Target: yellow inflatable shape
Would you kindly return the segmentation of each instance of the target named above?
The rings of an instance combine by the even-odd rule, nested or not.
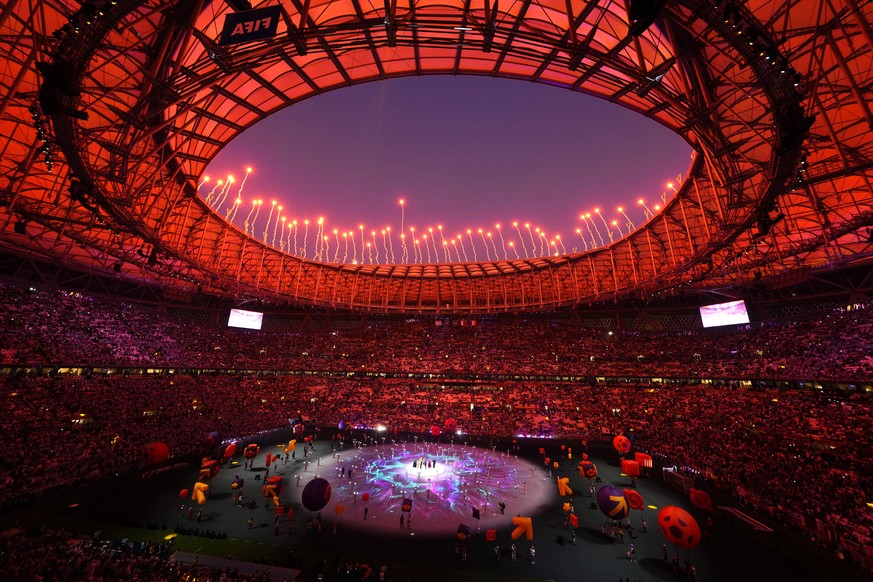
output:
[[[569,478],[565,477],[557,479],[558,488],[560,496],[571,495],[574,493],[569,486]]]
[[[268,497],[272,498],[277,496],[276,485],[265,485],[263,489],[263,493],[264,497]]]
[[[569,512],[570,510],[570,503],[564,503],[562,507],[564,512]]]
[[[273,502],[275,507],[279,507],[281,504],[278,496],[276,495],[275,494],[272,498]]]
[[[205,492],[209,489],[209,485],[201,482],[194,483],[193,491],[191,499],[196,501],[198,505],[202,505],[206,503],[206,499]]]
[[[518,539],[524,534],[529,541],[533,541],[533,532],[532,519],[529,517],[523,517],[517,516],[512,518],[512,523],[516,526],[511,534],[511,538],[514,540]]]

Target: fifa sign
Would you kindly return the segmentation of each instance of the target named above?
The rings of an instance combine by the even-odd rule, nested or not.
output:
[[[281,13],[281,6],[271,6],[269,7],[226,14],[224,25],[219,41],[220,46],[243,43],[275,37]]]

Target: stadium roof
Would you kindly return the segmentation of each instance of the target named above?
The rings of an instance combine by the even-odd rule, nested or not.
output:
[[[287,0],[256,3],[254,8],[282,7],[252,19],[246,1],[156,0],[7,1],[0,10],[2,65],[0,69],[0,246],[4,251],[162,284],[169,288],[266,297],[301,304],[366,311],[481,312],[537,310],[650,295],[665,290],[739,288],[755,280],[795,276],[869,261],[873,252],[873,105],[873,3],[850,0],[658,0],[436,1]],[[534,259],[415,265],[357,265],[317,263],[284,253],[250,237],[210,209],[197,194],[197,180],[222,146],[248,127],[280,109],[317,94],[373,80],[424,74],[496,76],[558,85],[603,98],[653,119],[681,135],[695,149],[695,162],[674,198],[630,235],[590,252]],[[277,17],[276,36],[242,43],[221,43],[224,18],[234,13],[245,22]]]

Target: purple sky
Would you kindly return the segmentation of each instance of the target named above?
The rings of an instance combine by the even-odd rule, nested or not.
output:
[[[636,199],[643,197],[651,208],[679,173],[685,174],[690,162],[690,147],[672,132],[637,114],[598,99],[550,86],[494,78],[433,76],[390,80],[347,88],[318,96],[286,109],[246,131],[217,156],[206,173],[212,181],[200,188],[205,197],[218,179],[232,173],[237,180],[218,210],[223,215],[230,209],[248,165],[253,168],[246,181],[234,222],[242,227],[256,197],[263,200],[254,235],[262,240],[272,199],[282,206],[287,225],[298,219],[298,250],[303,246],[302,219],[311,220],[306,255],[313,259],[317,218],[324,217],[329,246],[322,258],[340,258],[332,230],[360,232],[357,225],[364,224],[367,242],[373,229],[378,233],[374,249],[383,252],[393,243],[396,262],[400,262],[400,198],[404,199],[404,227],[416,227],[416,236],[442,223],[446,239],[462,233],[469,259],[474,259],[466,229],[472,229],[480,260],[485,256],[477,230],[490,231],[501,248],[495,224],[500,222],[505,241],[519,243],[512,221],[541,228],[550,240],[559,233],[567,251],[585,248],[575,229],[582,228],[586,240],[592,239],[578,215],[599,208],[608,221],[624,218],[615,210],[619,205],[638,226],[644,218]],[[393,238],[385,245],[380,232],[390,224]],[[274,214],[267,239],[270,243],[278,214]],[[357,234],[357,260],[362,258],[360,234]],[[532,242],[522,226],[528,252]],[[602,236],[609,242],[602,222],[598,221]]]

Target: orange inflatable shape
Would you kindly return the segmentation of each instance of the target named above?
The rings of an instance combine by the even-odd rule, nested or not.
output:
[[[512,523],[516,526],[511,534],[511,538],[514,540],[518,539],[524,534],[529,541],[533,541],[533,531],[532,518],[517,516],[512,518]]]
[[[558,489],[560,496],[572,495],[573,493],[569,486],[569,478],[565,477],[557,479]]]

